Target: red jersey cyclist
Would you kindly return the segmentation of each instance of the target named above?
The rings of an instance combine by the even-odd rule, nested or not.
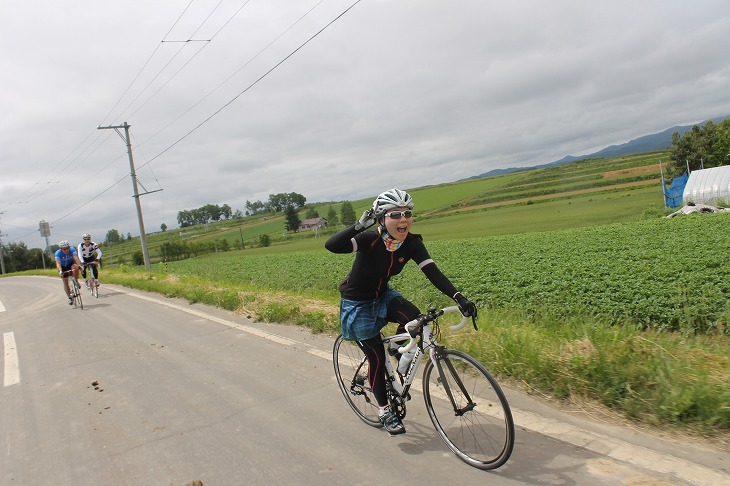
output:
[[[86,280],[87,274],[86,263],[94,262],[96,264],[90,265],[95,283],[97,287],[99,286],[98,275],[98,268],[102,255],[99,245],[91,241],[91,236],[87,233],[82,236],[83,241],[78,246],[78,255],[85,265],[82,265],[82,277]]]
[[[78,280],[78,272],[81,262],[75,249],[71,247],[68,241],[63,240],[59,242],[59,248],[55,253],[55,257],[56,265],[63,282],[64,290],[68,298],[68,304],[72,306],[73,302],[68,281],[67,279],[69,275],[66,272],[72,271],[74,280]]]
[[[339,287],[341,294],[340,311],[341,329],[344,339],[355,340],[366,356],[369,363],[368,379],[379,407],[379,418],[385,429],[391,435],[403,434],[405,429],[396,413],[390,410],[386,392],[384,364],[386,357],[380,331],[388,322],[398,322],[398,333],[405,332],[404,325],[422,314],[417,307],[388,285],[392,276],[399,274],[409,260],[413,260],[437,289],[457,302],[463,315],[477,317],[477,307],[457,291],[453,284],[438,268],[429,254],[420,235],[411,233],[413,200],[407,192],[397,189],[391,189],[381,194],[374,200],[372,209],[365,211],[359,221],[329,238],[325,244],[326,249],[334,253],[356,253],[352,269]],[[377,223],[378,227],[373,232],[364,230]]]

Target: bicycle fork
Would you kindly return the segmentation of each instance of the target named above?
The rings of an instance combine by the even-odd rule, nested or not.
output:
[[[439,346],[435,353],[434,362],[439,375],[439,379],[450,402],[454,411],[455,416],[462,416],[475,408],[476,404],[472,399],[465,387],[459,375],[456,371],[452,362],[447,358],[445,358],[442,352],[444,348]],[[459,408],[453,394],[449,379],[445,374],[442,363],[445,363],[446,368],[466,400],[466,406]]]

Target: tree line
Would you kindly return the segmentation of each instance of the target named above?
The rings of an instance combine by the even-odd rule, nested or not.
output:
[[[7,273],[43,268],[55,268],[55,259],[39,248],[28,249],[24,242],[15,243],[15,242],[0,246],[0,253],[3,259],[3,265]]]
[[[306,197],[300,194],[293,192],[288,193],[269,194],[269,200],[265,202],[259,201],[252,202],[247,200],[245,205],[246,215],[253,215],[271,212],[284,212],[289,205],[295,208],[302,208],[306,203]]]
[[[670,178],[683,174],[689,167],[690,171],[721,166],[730,163],[730,117],[716,124],[712,121],[708,121],[702,126],[695,125],[681,136],[678,131],[672,134],[672,144],[669,150],[669,154],[671,162],[668,172]]]
[[[177,221],[180,227],[185,227],[213,222],[230,219],[234,216],[238,218],[242,217],[239,210],[234,214],[231,207],[226,203],[221,206],[214,204],[207,204],[196,209],[179,211],[177,215]]]

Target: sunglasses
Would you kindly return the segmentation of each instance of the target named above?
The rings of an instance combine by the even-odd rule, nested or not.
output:
[[[83,238],[84,241],[90,241],[90,238]]]
[[[404,216],[407,220],[413,216],[413,212],[411,210],[407,210],[405,211],[393,211],[386,214],[386,216],[387,216],[393,219],[400,219]]]

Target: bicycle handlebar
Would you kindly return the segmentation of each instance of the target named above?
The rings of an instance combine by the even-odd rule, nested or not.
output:
[[[412,350],[417,344],[416,336],[414,336],[411,330],[417,328],[418,326],[435,320],[442,315],[447,313],[460,312],[458,305],[442,308],[434,311],[429,311],[427,315],[422,315],[415,319],[405,324],[405,329],[411,337],[408,343],[398,348],[399,353],[403,354]],[[469,316],[462,316],[462,320],[459,324],[449,327],[453,331],[457,331],[462,329],[469,321]]]

